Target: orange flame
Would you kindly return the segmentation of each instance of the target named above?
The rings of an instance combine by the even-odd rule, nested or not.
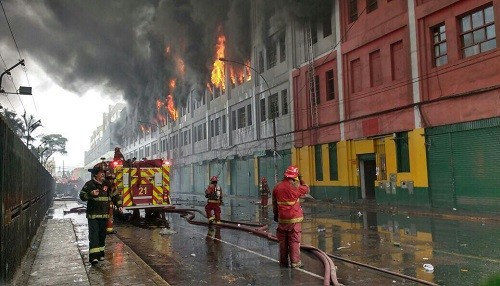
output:
[[[233,67],[231,66],[229,70],[230,74],[230,79],[232,84],[235,85],[236,83],[236,77],[235,72]]]
[[[230,79],[232,84],[234,85],[238,84],[242,84],[246,81],[250,81],[251,79],[251,70],[249,66],[250,65],[250,61],[246,61],[244,66],[236,66],[232,65],[229,67]]]
[[[172,92],[175,88],[176,86],[176,81],[177,80],[174,79],[170,80],[169,85],[169,86]]]
[[[177,71],[178,69],[179,74],[183,76],[185,73],[185,66],[184,62],[181,58],[177,58],[176,61]]]
[[[166,46],[165,49],[165,53],[166,55],[170,54],[170,46]]]
[[[177,120],[178,116],[178,112],[175,107],[173,96],[169,94],[167,97],[166,102],[167,100],[167,106],[166,106],[170,116],[173,120]]]
[[[160,114],[158,114],[157,117],[156,121],[157,121],[160,126],[165,126],[167,122],[166,119],[166,117]]]
[[[213,67],[211,75],[211,81],[214,85],[214,86],[223,89],[221,90],[225,90],[225,79],[224,62],[220,61],[219,58],[223,58],[225,55],[225,41],[226,39],[224,35],[219,35],[218,40],[216,46],[216,59],[213,64]]]
[[[245,62],[246,66],[245,65],[246,75],[246,80],[249,81],[250,81],[252,76],[251,75],[251,70],[250,68],[251,64],[250,60],[249,60]]]
[[[206,85],[208,90],[212,95],[214,92],[210,83],[207,82],[207,83]]]

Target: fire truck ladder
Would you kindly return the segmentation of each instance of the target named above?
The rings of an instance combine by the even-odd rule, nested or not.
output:
[[[317,106],[318,104],[316,96],[315,72],[314,65],[314,56],[312,38],[312,26],[316,23],[313,21],[308,21],[305,26],[306,36],[307,49],[308,71],[308,83],[309,91],[310,107],[311,123],[311,127],[315,127],[318,126],[318,110]]]

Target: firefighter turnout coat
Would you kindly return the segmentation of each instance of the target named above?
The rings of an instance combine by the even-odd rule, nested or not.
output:
[[[277,184],[273,190],[273,208],[274,216],[278,218],[277,222],[281,224],[287,224],[298,223],[303,220],[303,211],[300,205],[299,199],[309,192],[309,187],[301,181],[301,185],[295,186],[293,183],[293,179],[288,178],[284,178],[281,182]]]
[[[118,191],[111,187],[111,183],[105,180],[101,183],[93,179],[86,182],[81,191],[79,196],[82,201],[87,201],[87,209],[86,214],[88,219],[107,219],[109,216],[108,209],[109,211],[110,201],[118,208],[122,206],[122,202],[121,197]],[[91,190],[99,189],[99,194],[95,197],[91,194]]]

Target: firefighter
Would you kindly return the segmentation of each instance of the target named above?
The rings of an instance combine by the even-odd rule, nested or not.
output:
[[[301,229],[301,223],[303,219],[303,211],[300,205],[299,199],[309,193],[309,188],[301,178],[297,167],[293,166],[289,166],[284,173],[284,179],[276,185],[273,190],[273,202],[274,221],[278,222],[277,233],[277,238],[279,242],[279,262],[281,267],[289,267],[289,257],[292,268],[298,268],[303,266],[300,253]]]
[[[108,169],[105,173],[105,178],[104,182],[108,187],[108,189],[112,191],[110,191],[110,197],[117,197],[120,205],[121,203],[121,197],[115,185],[115,177],[114,173],[110,170]],[[109,204],[108,213],[108,218],[106,228],[106,233],[109,234],[115,234],[116,232],[113,228],[114,216],[113,218],[114,209],[114,205],[113,201],[110,200]]]
[[[210,180],[210,184],[205,191],[205,196],[208,200],[205,209],[209,224],[212,224],[215,219],[215,223],[220,224],[221,220],[220,216],[221,212],[220,205],[223,203],[222,198],[222,188],[217,184],[218,180],[217,176],[212,176]],[[213,211],[214,217],[212,214]]]
[[[120,161],[124,162],[125,160],[124,156],[121,152],[119,147],[115,147],[114,152],[113,162],[114,161]]]
[[[88,169],[92,176],[91,180],[87,181],[80,192],[79,198],[83,201],[87,201],[87,206],[86,215],[88,220],[89,242],[89,262],[93,265],[97,264],[100,261],[104,260],[104,256],[107,220],[109,216],[108,212],[109,208],[109,202],[112,201],[116,206],[120,212],[123,212],[122,203],[119,197],[116,193],[112,194],[112,192],[105,180],[105,176],[107,168],[106,162],[96,164],[92,169]]]
[[[261,202],[261,206],[267,207],[268,203],[268,199],[270,192],[266,177],[262,177],[260,187]]]

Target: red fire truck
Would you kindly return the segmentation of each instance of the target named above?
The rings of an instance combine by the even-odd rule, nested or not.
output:
[[[115,184],[121,195],[123,200],[123,208],[126,210],[138,209],[159,208],[171,205],[170,192],[170,163],[161,159],[154,159],[150,160],[143,160],[130,163],[119,160],[111,162],[111,167],[115,176]]]

